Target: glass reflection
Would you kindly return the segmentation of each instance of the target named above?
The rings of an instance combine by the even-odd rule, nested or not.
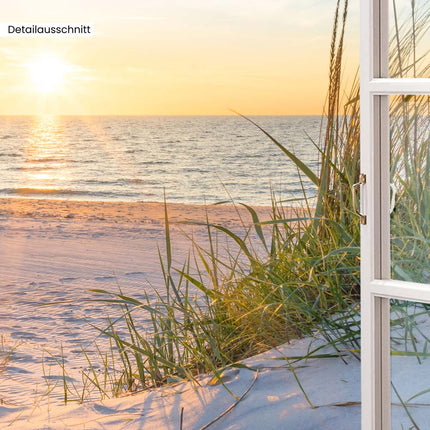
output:
[[[430,8],[428,0],[389,0],[390,8],[390,77],[397,78],[430,78],[429,56],[430,44],[430,22],[429,18]]]
[[[400,280],[430,284],[430,96],[393,96],[391,102],[390,126],[391,138],[391,174],[392,204],[390,229],[391,233],[391,248],[392,278]]]
[[[430,421],[430,305],[426,304],[392,299],[391,304],[391,399],[392,429],[427,429]]]

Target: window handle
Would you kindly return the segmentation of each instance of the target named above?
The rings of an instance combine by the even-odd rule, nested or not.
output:
[[[361,213],[359,208],[357,206],[357,194],[358,190],[361,190],[361,185],[367,184],[366,183],[366,175],[362,173],[361,173],[359,177],[359,182],[355,183],[352,187],[352,200],[354,212],[360,217],[360,223],[363,225],[367,224],[367,217],[366,215]]]
[[[396,195],[397,189],[394,183],[391,183],[390,185],[391,191],[390,208],[390,214],[393,212],[396,204]]]

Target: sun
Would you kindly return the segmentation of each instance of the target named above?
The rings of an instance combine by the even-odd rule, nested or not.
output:
[[[38,91],[45,93],[53,93],[59,90],[63,86],[67,70],[67,66],[63,61],[56,57],[51,55],[46,55],[38,58],[33,62],[29,64],[29,68],[32,81]]]

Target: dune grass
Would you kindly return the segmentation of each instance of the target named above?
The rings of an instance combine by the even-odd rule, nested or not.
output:
[[[317,200],[308,197],[304,189],[300,207],[288,208],[273,195],[271,220],[262,223],[253,209],[245,205],[253,221],[251,228],[244,225],[241,234],[206,220],[209,250],[192,241],[193,249],[182,267],[173,268],[168,214],[166,208],[165,221],[166,241],[165,258],[159,257],[165,283],[165,294],[158,294],[155,302],[147,299],[143,301],[118,293],[96,290],[91,291],[102,295],[100,301],[121,307],[123,317],[98,330],[112,339],[121,358],[123,373],[118,385],[128,390],[146,388],[185,378],[198,382],[197,375],[211,371],[222,383],[222,371],[229,366],[239,366],[238,361],[295,338],[313,334],[317,328],[334,347],[343,341],[351,349],[358,349],[359,253],[359,221],[352,209],[351,185],[358,179],[359,149],[359,125],[358,82],[354,83],[350,97],[346,101],[340,98],[343,46],[348,4],[339,0],[336,7],[330,56],[330,84],[327,102],[326,126],[322,142],[312,142],[321,157],[320,171],[313,171],[285,146],[251,120],[296,166],[300,177],[310,179],[318,188]],[[218,235],[224,235],[236,248],[226,256],[218,255],[216,241]],[[138,322],[142,313],[151,318],[153,331],[146,333]]]
[[[7,343],[3,335],[0,338],[0,374],[1,374],[6,371],[6,369],[15,351],[19,346],[20,345],[19,343],[12,345],[8,342]],[[0,404],[2,400],[0,397]]]
[[[165,250],[159,252],[164,281],[163,293],[156,292],[156,300],[139,300],[119,292],[92,290],[106,306],[119,306],[123,316],[96,329],[111,340],[112,350],[104,356],[103,384],[90,370],[85,380],[106,396],[106,371],[112,366],[107,358],[116,354],[113,387],[114,396],[126,391],[135,391],[185,379],[198,383],[200,374],[211,372],[221,384],[223,371],[229,367],[242,367],[240,360],[302,336],[318,335],[334,348],[334,354],[346,349],[358,357],[360,346],[360,227],[359,218],[353,210],[352,186],[359,178],[359,83],[357,77],[346,94],[341,85],[344,38],[348,6],[348,1],[337,0],[330,52],[329,87],[321,141],[313,143],[321,158],[319,171],[313,171],[288,148],[250,119],[285,155],[296,166],[298,176],[314,183],[318,191],[316,198],[307,196],[304,185],[301,204],[292,208],[273,194],[271,220],[262,222],[252,208],[245,205],[253,221],[251,227],[244,225],[241,234],[207,221],[205,225],[209,245],[207,249],[190,239],[192,250],[181,267],[174,267],[167,205],[165,215]],[[393,98],[391,111],[393,143],[393,177],[397,190],[397,202],[392,215],[393,237],[393,273],[407,279],[418,276],[425,280],[429,273],[429,163],[430,153],[428,128],[416,124],[420,118],[428,118],[428,98],[400,96]],[[391,53],[391,76],[401,76],[413,67],[418,75],[426,72],[426,59],[413,56],[415,44],[427,28],[429,14],[427,10],[420,14],[409,32],[402,27],[393,38]],[[222,235],[233,245],[223,254],[218,252],[218,238]],[[141,322],[145,318],[151,320],[151,331],[145,330]],[[321,352],[317,348],[306,356],[317,356]]]

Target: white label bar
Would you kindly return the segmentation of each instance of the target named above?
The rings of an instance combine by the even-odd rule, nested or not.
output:
[[[95,33],[94,23],[30,23],[0,23],[0,36],[21,37],[70,37],[93,36]]]

